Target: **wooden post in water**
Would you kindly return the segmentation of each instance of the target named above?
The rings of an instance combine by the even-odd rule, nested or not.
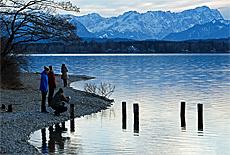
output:
[[[12,112],[12,105],[10,105],[12,104],[8,105],[8,112]]]
[[[134,103],[133,105],[134,119],[134,131],[135,133],[139,133],[139,107],[138,103]]]
[[[197,105],[198,111],[198,129],[199,131],[203,131],[203,104],[198,103]]]
[[[126,129],[126,102],[122,102],[122,129]]]
[[[181,110],[180,114],[181,120],[181,127],[185,127],[186,126],[185,117],[185,102],[181,102]]]
[[[74,120],[75,119],[71,119],[70,122],[70,131],[73,132],[75,131]]]
[[[5,105],[3,103],[1,108],[4,109],[5,109]]]
[[[70,118],[73,119],[74,119],[74,104],[70,104]]]

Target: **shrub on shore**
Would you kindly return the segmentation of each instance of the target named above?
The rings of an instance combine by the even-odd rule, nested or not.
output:
[[[17,88],[22,85],[21,80],[20,82],[20,77],[21,69],[25,71],[28,71],[28,69],[31,65],[29,64],[30,58],[29,58],[25,56],[13,55],[8,55],[10,56],[5,56],[5,57],[1,59],[1,88],[15,89],[19,89]]]
[[[115,90],[115,88],[116,86],[106,82],[101,82],[99,86],[98,86],[94,83],[85,83],[84,88],[85,91],[89,93],[91,93],[104,97],[109,98]]]

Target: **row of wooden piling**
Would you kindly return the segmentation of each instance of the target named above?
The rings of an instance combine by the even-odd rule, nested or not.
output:
[[[138,103],[134,103],[133,105],[134,121],[134,130],[135,132],[139,132],[139,107]],[[203,104],[198,103],[197,105],[198,113],[198,130],[201,131],[203,130]],[[122,128],[125,129],[126,129],[127,124],[126,122],[127,118],[126,109],[126,102],[122,102]],[[181,102],[181,109],[180,113],[181,121],[181,127],[186,127],[185,114],[185,102]],[[70,118],[73,119],[74,119],[74,104],[70,104]],[[11,103],[9,106],[8,104],[8,112],[13,112]],[[5,110],[6,109],[4,104],[3,103],[1,108]],[[72,127],[74,121],[71,121]]]
[[[198,129],[199,131],[203,131],[203,104],[198,103],[197,105],[198,117]],[[181,120],[181,127],[184,128],[186,127],[185,114],[185,102],[181,102],[181,110],[180,114]]]
[[[11,103],[10,105],[9,103],[7,112],[12,112],[13,111]],[[2,103],[1,109],[6,110],[6,106],[3,104]]]
[[[138,103],[134,103],[133,105],[134,121],[134,132],[139,132],[139,107]],[[199,131],[203,131],[203,104],[198,103],[197,105],[198,117],[198,129]],[[185,114],[185,102],[181,102],[181,109],[180,113],[181,121],[181,127],[185,128],[186,127]],[[127,121],[126,116],[127,118],[126,111],[126,102],[122,102],[122,129],[126,129],[126,119]]]
[[[134,132],[137,133],[139,132],[139,107],[138,103],[134,103],[133,105],[134,121]],[[126,102],[122,102],[122,129],[126,129],[126,119],[127,121],[126,116],[127,116],[126,113]]]

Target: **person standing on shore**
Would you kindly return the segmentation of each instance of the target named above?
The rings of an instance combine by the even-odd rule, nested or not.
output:
[[[40,89],[39,90],[41,91],[42,95],[41,112],[45,112],[48,113],[46,110],[45,104],[47,92],[48,90],[48,78],[49,68],[46,66],[44,66],[44,70],[41,74],[41,75]]]
[[[54,73],[53,68],[52,66],[49,66],[50,71],[48,75],[48,81],[49,89],[48,102],[48,106],[50,106],[52,98],[53,98],[54,90],[55,89],[57,88],[56,83],[55,77]]]
[[[68,73],[67,75],[68,70],[66,66],[64,65],[66,64],[62,64],[61,70],[62,74],[61,78],[62,78],[64,83],[64,87],[68,86],[67,85]]]
[[[55,110],[55,112],[54,112],[56,116],[60,116],[60,113],[62,113],[66,111],[67,111],[67,107],[63,106],[65,105],[65,103],[61,101],[63,101],[67,102],[68,104],[71,98],[70,97],[66,97],[64,96],[64,92],[62,88],[61,87],[57,93],[56,93],[51,102],[51,108]]]

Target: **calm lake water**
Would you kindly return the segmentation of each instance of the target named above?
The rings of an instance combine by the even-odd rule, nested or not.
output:
[[[34,60],[33,66],[35,71],[41,72],[44,65],[53,65],[55,73],[61,73],[61,64],[65,62],[70,74],[94,76],[98,79],[81,82],[75,82],[70,85],[74,88],[83,90],[84,83],[95,82],[93,83],[107,82],[116,85],[116,89],[110,98],[115,100],[114,104],[108,109],[98,113],[85,116],[74,120],[74,125],[71,125],[72,121],[68,121],[43,130],[39,130],[33,133],[29,142],[36,147],[44,154],[152,154],[221,154],[225,155],[230,154],[230,54],[173,54],[161,55],[159,54],[149,55],[76,55],[47,55],[33,56]],[[134,132],[133,103],[139,103],[139,130]],[[203,131],[198,131],[198,121],[197,106],[198,102],[203,104]],[[180,115],[180,104],[182,101],[186,102],[186,110],[185,114],[186,124],[186,128],[181,128]],[[127,104],[127,122],[126,127],[122,126],[122,108],[121,103],[125,101]]]

